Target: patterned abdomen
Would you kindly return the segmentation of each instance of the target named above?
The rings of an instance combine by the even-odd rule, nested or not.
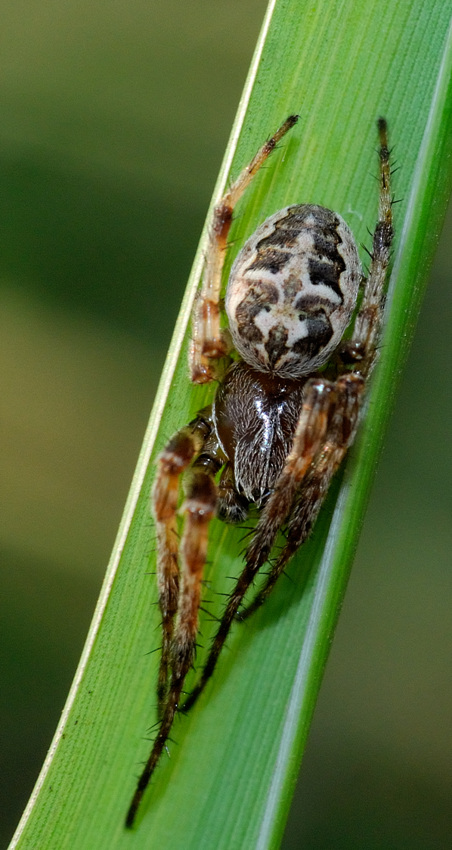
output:
[[[317,205],[294,205],[279,211],[267,219],[246,243],[233,264],[226,293],[226,311],[235,348],[244,360],[258,370],[276,373],[284,377],[297,377],[308,374],[325,363],[340,341],[353,313],[362,273],[355,241],[345,221],[336,213]]]

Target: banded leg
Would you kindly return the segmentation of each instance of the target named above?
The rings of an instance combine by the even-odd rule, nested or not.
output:
[[[212,361],[223,357],[229,352],[220,328],[220,301],[221,279],[230,227],[235,206],[257,172],[281,139],[297,122],[298,116],[292,114],[260,149],[228,190],[214,209],[212,224],[210,228],[203,282],[194,307],[192,322],[192,339],[190,345],[189,361],[192,381],[196,383],[207,383],[215,378]]]
[[[131,828],[143,796],[164,749],[170,733],[178,707],[186,675],[192,666],[195,654],[198,629],[198,615],[203,572],[206,559],[209,523],[215,514],[217,497],[216,486],[211,473],[202,469],[193,469],[186,490],[186,497],[180,511],[184,516],[184,529],[180,546],[181,578],[175,626],[171,620],[171,630],[172,636],[169,648],[167,648],[166,671],[169,678],[165,684],[165,698],[162,704],[159,729],[149,757],[141,774],[126,817],[126,827]],[[186,428],[173,438],[180,447],[180,455],[182,455],[182,446],[187,444]],[[214,460],[213,467],[217,466]]]
[[[388,147],[387,126],[385,119],[380,118],[378,122],[380,145],[379,153],[380,167],[379,184],[380,188],[379,199],[379,217],[374,233],[369,274],[365,285],[362,303],[354,324],[353,332],[350,340],[344,344],[343,348],[362,375],[368,378],[376,360],[378,339],[381,331],[381,325],[385,296],[385,286],[390,257],[390,252],[394,233],[393,226],[391,185],[390,152]]]
[[[271,570],[265,583],[251,603],[237,615],[237,619],[244,620],[262,605],[273,589],[274,585],[292,557],[309,536],[330,486],[331,482],[355,436],[364,388],[364,380],[359,376],[352,374],[341,377],[336,383],[336,403],[325,441],[297,495],[287,525],[287,541]]]
[[[189,710],[203,690],[214,670],[222,648],[245,595],[260,569],[267,559],[278,532],[290,512],[295,496],[300,484],[325,441],[328,427],[328,421],[334,399],[334,385],[321,380],[307,381],[304,402],[295,434],[293,446],[282,472],[271,495],[262,512],[252,541],[245,555],[245,566],[229,598],[216,634],[213,640],[208,658],[198,682],[182,706],[183,711]]]
[[[162,650],[158,677],[157,692],[158,716],[161,717],[167,694],[170,658],[175,616],[178,608],[180,580],[178,562],[179,539],[177,525],[177,506],[180,477],[202,448],[207,434],[207,426],[203,420],[198,420],[177,432],[170,440],[158,459],[157,472],[152,494],[152,506],[156,523],[157,543],[157,579],[160,609],[162,618]]]

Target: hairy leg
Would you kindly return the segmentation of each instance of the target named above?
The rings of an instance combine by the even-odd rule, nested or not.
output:
[[[179,537],[177,526],[177,507],[180,477],[202,448],[206,435],[206,426],[202,420],[196,420],[192,424],[183,428],[172,437],[160,455],[157,464],[157,473],[152,493],[152,506],[156,524],[157,540],[157,579],[160,609],[162,618],[162,649],[157,688],[158,716],[162,715],[167,695],[170,655],[175,616],[178,608],[180,578],[178,560]]]
[[[142,798],[167,742],[178,707],[185,678],[191,667],[195,656],[198,627],[198,615],[203,572],[206,559],[209,523],[216,513],[217,489],[211,472],[204,469],[193,468],[186,489],[186,497],[180,510],[184,517],[184,528],[180,548],[181,572],[176,617],[172,616],[168,626],[163,617],[164,629],[164,642],[162,653],[164,664],[165,682],[161,682],[159,676],[159,687],[163,687],[162,699],[159,707],[160,725],[148,759],[138,781],[126,818],[126,826],[131,829]],[[188,456],[188,450],[182,453],[182,446],[193,446],[194,442],[183,428],[171,442],[171,454],[174,459],[174,445],[179,447],[179,458]],[[168,476],[167,472],[162,474],[162,479]],[[213,461],[214,470],[218,465]]]
[[[286,567],[290,559],[307,539],[316,520],[333,478],[355,436],[364,388],[364,382],[361,377],[352,374],[341,377],[335,384],[336,403],[322,450],[318,454],[297,495],[287,525],[287,542],[270,570],[267,580],[252,602],[238,613],[237,619],[244,620],[262,605],[273,589],[279,577]]]
[[[390,152],[388,148],[387,127],[385,119],[379,118],[378,125],[380,142],[379,157],[380,164],[379,183],[380,188],[378,221],[374,231],[369,274],[365,284],[362,303],[354,324],[351,339],[345,342],[341,348],[347,359],[364,377],[368,377],[376,361],[378,340],[380,335],[385,298],[385,287],[391,247],[394,233],[393,227],[391,183]]]
[[[227,191],[214,209],[212,224],[210,228],[203,282],[195,304],[192,321],[193,329],[189,357],[191,380],[196,383],[205,383],[215,379],[214,361],[225,356],[229,351],[220,327],[220,301],[221,279],[229,231],[231,226],[234,208],[253,178],[281,139],[297,122],[298,116],[293,115],[288,118],[271,138],[263,145]]]

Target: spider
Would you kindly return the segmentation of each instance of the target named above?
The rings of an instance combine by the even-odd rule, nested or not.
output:
[[[157,532],[157,574],[163,638],[157,689],[159,725],[152,751],[140,777],[127,815],[126,826],[132,827],[141,799],[168,739],[177,710],[188,711],[202,691],[213,672],[234,620],[248,616],[263,603],[294,553],[308,537],[334,475],[354,439],[367,381],[375,363],[385,297],[384,290],[393,233],[387,124],[383,118],[378,119],[380,172],[379,217],[373,236],[368,278],[364,279],[353,233],[340,215],[316,204],[290,205],[267,218],[243,246],[232,267],[224,300],[230,333],[221,330],[221,278],[232,214],[240,197],[277,144],[299,119],[293,114],[260,149],[214,208],[202,286],[194,305],[190,354],[191,379],[195,384],[219,380],[213,403],[171,438],[158,459],[152,499]],[[209,522],[216,516],[227,522],[243,523],[251,504],[261,513],[244,557],[244,567],[228,599],[198,682],[180,708],[184,681],[195,659],[201,587],[207,549]],[[286,531],[285,543],[253,601],[243,608],[244,596],[267,561],[280,528]],[[362,299],[349,340],[342,339],[352,318],[362,286]],[[186,470],[184,502],[178,511],[179,481]],[[221,375],[221,365],[234,348],[238,356]],[[182,538],[178,536],[177,513],[185,517]]]

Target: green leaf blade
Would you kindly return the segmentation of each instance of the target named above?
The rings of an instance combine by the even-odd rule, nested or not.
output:
[[[396,245],[386,327],[366,420],[345,470],[334,483],[314,533],[290,567],[290,581],[283,579],[266,605],[250,621],[235,628],[214,678],[191,714],[175,723],[171,760],[163,759],[140,811],[136,831],[127,834],[122,825],[139,767],[151,745],[142,739],[155,719],[154,694],[158,657],[147,653],[159,645],[155,587],[150,575],[155,557],[149,495],[153,474],[152,460],[170,435],[211,398],[212,388],[191,388],[186,377],[186,329],[202,263],[205,240],[201,242],[99,606],[68,706],[32,805],[11,846],[23,848],[108,848],[135,847],[210,848],[274,847],[279,844],[339,606],[343,594],[382,437],[450,187],[451,96],[450,85],[451,56],[449,18],[442,2],[381,3],[321,2],[314,7],[293,0],[271,3],[216,191],[218,197],[231,170],[233,177],[287,114],[299,110],[302,119],[250,189],[234,223],[229,266],[242,243],[264,217],[289,203],[308,201],[324,204],[344,215],[359,241],[368,242],[367,230],[376,221],[376,117],[386,115],[400,170],[395,177],[395,194],[403,200],[396,207]],[[214,612],[221,610],[221,597],[240,570],[241,531],[213,523],[206,580]],[[202,617],[202,643],[206,646],[214,625]]]

